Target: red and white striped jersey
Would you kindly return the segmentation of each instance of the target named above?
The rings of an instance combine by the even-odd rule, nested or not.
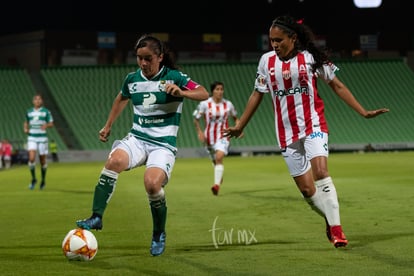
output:
[[[333,79],[338,68],[332,63],[324,65],[314,73],[311,66],[314,62],[314,57],[306,50],[299,53],[291,59],[287,61],[283,61],[279,59],[274,50],[263,54],[259,62],[255,83],[255,90],[264,93],[271,93],[275,119],[275,126],[276,134],[280,148],[282,149],[300,139],[307,136],[316,131],[328,132],[328,128],[324,113],[324,103],[318,94],[317,83],[317,78],[320,77],[327,83]]]
[[[210,98],[206,100],[199,103],[196,109],[193,114],[196,119],[201,119],[199,118],[204,117],[205,124],[204,133],[206,140],[206,145],[214,145],[219,139],[223,139],[222,130],[228,128],[228,120],[230,116],[234,119],[237,118],[237,112],[232,102],[228,100],[223,98],[221,102],[217,104],[211,96]],[[228,136],[226,139],[230,139]]]

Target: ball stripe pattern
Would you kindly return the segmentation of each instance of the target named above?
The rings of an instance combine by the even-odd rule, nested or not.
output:
[[[69,260],[85,261],[89,261],[93,259],[96,255],[98,248],[98,244],[96,238],[93,233],[85,229],[77,228],[78,229],[73,229],[69,231],[63,240],[62,244],[62,248],[64,256]]]

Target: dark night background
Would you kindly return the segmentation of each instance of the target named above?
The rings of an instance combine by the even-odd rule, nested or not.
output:
[[[186,1],[116,1],[112,0],[100,1],[93,0],[53,1],[8,1],[2,8],[0,34],[6,34],[44,29],[51,30],[86,30],[109,31],[135,31],[143,29],[153,32],[173,32],[177,33],[212,32],[229,33],[262,32],[268,28],[273,18],[283,14],[290,14],[298,18],[304,18],[306,23],[312,27],[316,33],[323,34],[349,32],[369,33],[396,31],[411,31],[413,24],[408,22],[410,14],[407,2],[400,0],[384,0],[381,6],[376,9],[357,9],[352,0],[302,0],[287,0],[283,1],[273,0],[271,4],[267,0],[243,1],[223,0],[195,1],[191,4]]]
[[[353,57],[361,48],[360,37],[368,35],[377,39],[375,50],[391,53],[393,56],[406,57],[414,50],[414,34],[411,11],[404,0],[383,0],[379,8],[357,8],[352,0],[252,0],[237,1],[233,0],[185,1],[160,1],[142,0],[138,1],[90,0],[48,1],[9,1],[2,6],[2,14],[0,18],[0,34],[1,64],[10,65],[16,64],[37,69],[41,66],[59,64],[66,49],[102,50],[97,44],[97,33],[102,32],[114,32],[116,36],[116,51],[108,51],[102,63],[125,62],[137,38],[144,33],[165,33],[169,35],[168,42],[175,51],[185,52],[218,51],[225,52],[229,60],[239,60],[242,52],[261,52],[260,39],[268,34],[269,27],[273,19],[280,15],[288,14],[304,21],[335,55],[345,58]],[[203,42],[202,35],[208,33],[217,33],[222,35],[218,48],[213,48]],[[35,38],[30,33],[45,33],[40,37],[36,37],[35,43],[39,48],[39,53],[30,52]],[[26,65],[31,57],[40,53],[40,58],[30,63],[35,65]],[[10,38],[16,34],[19,38]],[[364,57],[367,52],[361,52]]]

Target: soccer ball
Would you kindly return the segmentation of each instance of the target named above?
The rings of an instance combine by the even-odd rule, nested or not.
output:
[[[78,261],[90,261],[94,258],[96,254],[98,249],[98,245],[97,240],[93,233],[85,229],[80,228],[76,228],[69,231],[65,237],[62,242],[62,247],[63,253],[66,258],[71,261],[75,260]]]

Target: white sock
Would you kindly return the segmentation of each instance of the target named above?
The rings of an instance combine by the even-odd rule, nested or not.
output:
[[[224,172],[224,165],[220,164],[214,166],[214,184],[220,185],[221,184]]]
[[[147,193],[147,198],[148,196],[149,201],[157,201],[164,200],[165,198],[165,192],[163,188],[161,188],[159,192],[156,194],[151,195]]]
[[[320,193],[317,188],[316,191],[313,196],[306,198],[305,199],[312,209],[313,210],[319,214],[320,216],[325,217],[324,207],[320,196],[319,195]]]
[[[114,171],[110,170],[109,170],[104,167],[101,172],[101,174],[102,174],[114,179],[117,179],[119,175],[120,174]]]
[[[326,177],[326,178],[319,180],[315,182],[316,187],[319,194],[318,196],[319,200],[323,207],[322,208],[329,225],[333,226],[334,225],[340,225],[339,203],[338,201],[336,189],[332,181],[331,177]]]
[[[36,162],[28,162],[29,169],[30,168],[34,168],[36,166]]]

